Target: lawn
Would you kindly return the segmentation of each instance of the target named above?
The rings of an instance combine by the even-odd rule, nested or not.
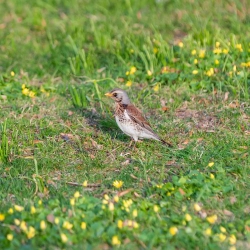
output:
[[[250,249],[250,242],[250,107],[249,103],[250,87],[250,2],[242,0],[192,1],[143,0],[139,1],[89,0],[0,1],[0,226],[0,249],[221,249]],[[156,132],[174,147],[167,147],[156,141],[146,140],[137,143],[134,149],[129,146],[131,139],[120,131],[114,120],[114,103],[103,94],[117,87],[126,90],[134,104],[142,110]]]

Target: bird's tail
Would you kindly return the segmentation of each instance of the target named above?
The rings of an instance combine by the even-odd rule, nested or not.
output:
[[[167,142],[162,139],[159,140],[161,141],[163,145],[166,145],[170,147],[174,147],[173,146],[171,143]]]

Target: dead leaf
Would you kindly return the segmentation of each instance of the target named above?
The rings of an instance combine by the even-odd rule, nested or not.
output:
[[[235,215],[230,211],[225,209],[223,211],[224,215],[232,217],[233,216]]]
[[[127,166],[131,161],[132,160],[128,159],[126,160],[120,164],[123,166]]]
[[[230,203],[233,204],[237,202],[237,198],[235,196],[231,196],[230,199]]]
[[[39,140],[33,140],[33,144],[43,143],[43,141]]]
[[[163,112],[165,112],[169,110],[169,108],[165,106],[163,106],[162,109]]]
[[[232,102],[227,106],[230,108],[236,108],[240,107],[240,105],[238,101],[239,100],[237,100]]]
[[[53,224],[55,219],[54,215],[53,214],[49,214],[48,216],[47,214],[47,221]]]
[[[179,191],[182,196],[184,196],[186,194],[184,190],[181,188],[179,188]]]
[[[118,195],[118,197],[121,197],[125,195],[133,190],[132,188],[125,190],[120,192],[116,195]]]
[[[129,175],[134,179],[139,179],[137,177],[132,174]]]
[[[224,101],[227,101],[228,100],[229,92],[226,92],[224,96]]]
[[[140,195],[136,192],[134,192],[135,197],[140,198],[142,196]]]
[[[74,114],[74,112],[70,111],[68,111],[68,115],[70,116]]]

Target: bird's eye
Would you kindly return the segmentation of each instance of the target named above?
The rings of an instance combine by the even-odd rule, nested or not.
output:
[[[117,97],[117,93],[114,93],[113,96],[116,97]]]

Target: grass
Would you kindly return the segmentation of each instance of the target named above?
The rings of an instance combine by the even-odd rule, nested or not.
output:
[[[0,177],[0,244],[5,249],[30,248],[43,248],[46,243],[50,249],[80,249],[109,249],[113,248],[130,249],[187,249],[248,249],[250,240],[249,193],[249,89],[250,48],[249,41],[249,3],[245,1],[213,1],[201,3],[197,1],[123,1],[118,4],[114,1],[50,1],[40,1],[32,2],[11,0],[0,5],[0,51],[1,70],[0,81]],[[146,140],[137,144],[134,152],[128,147],[130,140],[118,128],[114,120],[112,103],[103,94],[115,87],[120,87],[126,90],[133,101],[145,114],[158,134],[174,144],[173,148],[164,147],[159,142]],[[114,181],[124,185],[118,188],[113,185]]]

